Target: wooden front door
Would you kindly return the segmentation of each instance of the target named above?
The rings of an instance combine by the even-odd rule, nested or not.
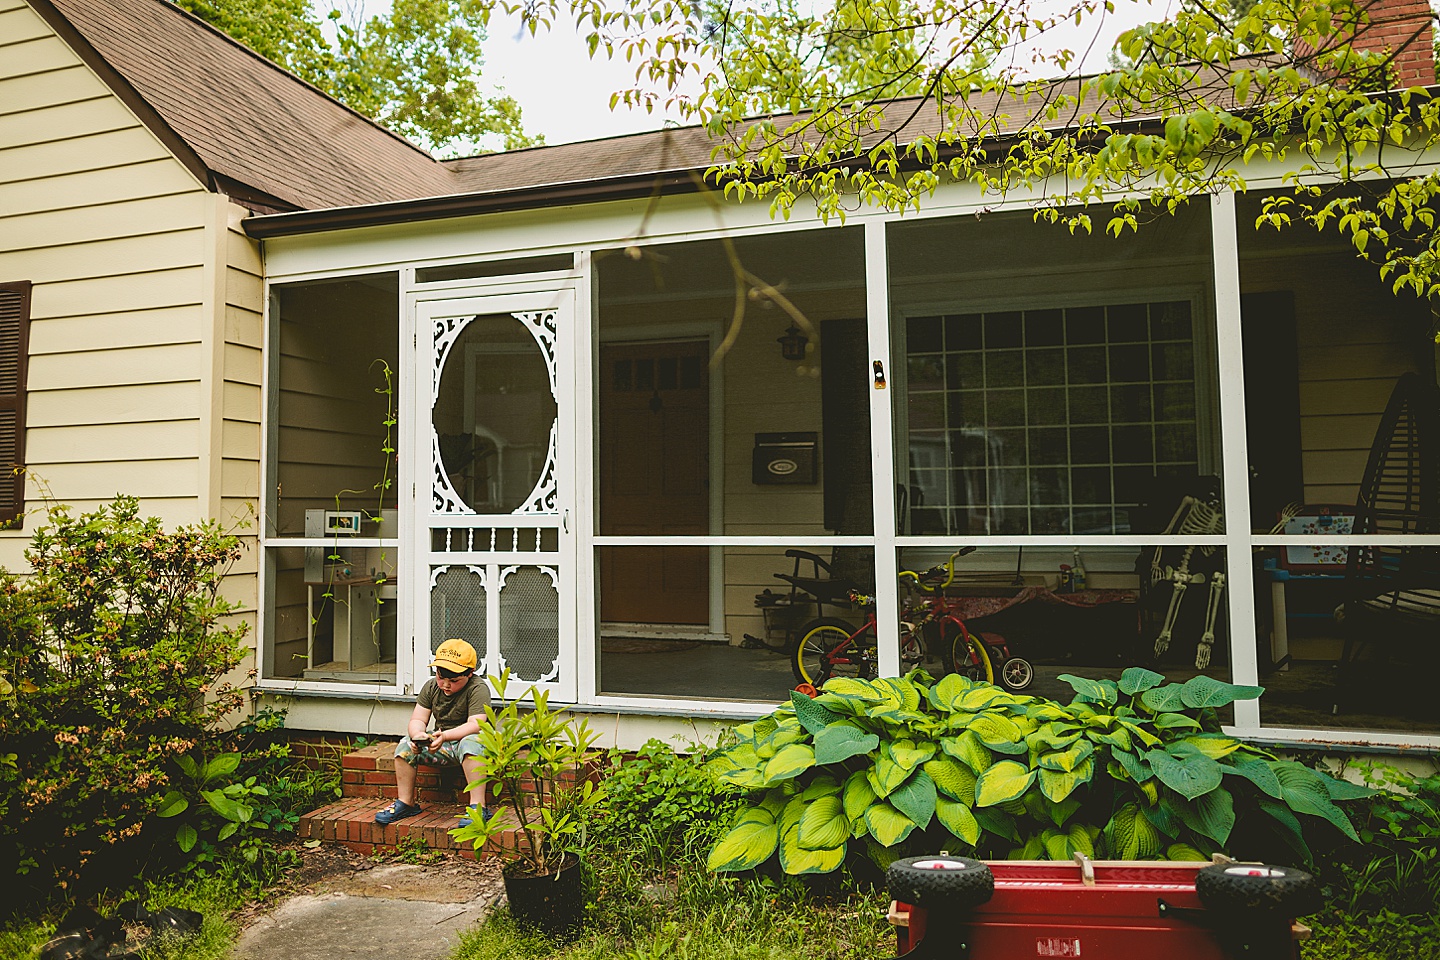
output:
[[[704,341],[630,343],[602,345],[599,376],[600,534],[604,536],[659,536],[709,534],[709,434],[708,343]],[[709,620],[709,556],[707,547],[613,546],[598,550],[601,621],[655,624],[706,624]]]

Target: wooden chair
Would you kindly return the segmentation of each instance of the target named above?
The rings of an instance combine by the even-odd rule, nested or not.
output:
[[[1440,652],[1440,546],[1428,545],[1353,546],[1348,550],[1342,603],[1335,612],[1345,637],[1334,713],[1340,711],[1344,687],[1353,680],[1355,661],[1367,646],[1382,668],[1398,651],[1430,658]],[[1397,382],[1376,433],[1356,503],[1354,534],[1440,534],[1440,388],[1415,374],[1405,374]]]

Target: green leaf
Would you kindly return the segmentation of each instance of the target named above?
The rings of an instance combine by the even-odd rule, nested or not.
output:
[[[1193,708],[1214,707],[1223,707],[1237,700],[1255,699],[1263,693],[1264,687],[1235,685],[1201,674],[1190,679],[1181,687],[1181,698],[1185,706]]]
[[[915,823],[890,804],[882,801],[873,805],[866,810],[864,820],[871,836],[883,846],[889,847],[905,839],[915,828]]]
[[[1133,696],[1138,693],[1154,688],[1165,681],[1165,676],[1142,667],[1134,666],[1123,671],[1118,683],[1119,690],[1126,695]]]
[[[1115,750],[1111,754],[1135,783],[1142,783],[1150,779],[1154,774],[1149,764],[1143,757],[1129,751]]]
[[[1052,751],[1040,754],[1037,764],[1040,768],[1068,773],[1074,770],[1095,752],[1090,742],[1082,739],[1077,741],[1067,748],[1063,750]]]
[[[227,820],[234,822],[240,822],[248,819],[248,808],[236,801],[224,795],[222,791],[216,790],[201,791],[200,795],[215,813]]]
[[[815,765],[815,751],[809,744],[793,743],[783,747],[764,766],[764,783],[769,784],[784,780],[791,779]]]
[[[1003,760],[993,765],[978,777],[976,788],[976,807],[990,806],[1021,797],[1035,779],[1035,772],[1026,768],[1024,764],[1011,760]]]
[[[1171,861],[1194,861],[1207,862],[1212,859],[1188,844],[1180,843],[1173,843],[1165,849],[1165,859]]]
[[[1368,798],[1379,792],[1372,788],[1334,777],[1317,771],[1317,775],[1321,777],[1329,795],[1332,800],[1347,800]]]
[[[1248,757],[1238,760],[1232,759],[1230,763],[1220,765],[1224,774],[1237,775],[1249,780],[1266,794],[1276,799],[1284,799],[1280,781],[1266,761]]]
[[[1142,815],[1138,806],[1132,802],[1124,805],[1112,818],[1106,828],[1106,832],[1113,857],[1122,860],[1149,859],[1159,854],[1165,845],[1163,836],[1149,820]]]
[[[983,831],[990,834],[1015,842],[1019,842],[1019,837],[1014,818],[998,808],[972,808],[972,813]]]
[[[980,827],[972,811],[965,804],[942,797],[938,797],[936,802],[935,819],[953,835],[973,847],[978,843]]]
[[[1201,796],[1194,803],[1195,818],[1186,821],[1191,828],[1223,845],[1227,843],[1235,823],[1233,796],[1221,786]]]
[[[778,829],[774,815],[770,811],[759,808],[748,808],[738,816],[729,832],[715,845],[707,859],[707,870],[720,872],[739,871],[752,869],[765,861],[775,852],[778,842]]]
[[[1053,802],[1046,805],[1048,816],[1057,827],[1063,827],[1066,822],[1080,807],[1080,801],[1072,797],[1069,797],[1060,801]]]
[[[823,797],[808,804],[799,824],[797,837],[800,847],[807,850],[828,850],[842,846],[850,837],[850,824],[845,815],[840,797],[836,795]]]
[[[967,730],[958,736],[943,738],[939,741],[943,751],[966,765],[976,774],[982,773],[995,761],[990,751],[980,743],[978,737],[971,731]]]
[[[238,824],[234,822],[226,822],[217,833],[217,842],[222,842],[232,836],[238,829]]]
[[[1181,710],[1186,706],[1182,693],[1183,689],[1182,685],[1173,683],[1143,691],[1141,695],[1141,702],[1155,713],[1172,712]]]
[[[856,755],[866,754],[879,747],[879,739],[877,735],[864,732],[847,723],[836,723],[822,729],[814,738],[814,763],[822,766],[841,762]]]
[[[940,792],[968,806],[974,804],[976,776],[970,768],[947,756],[941,756],[926,762],[921,768],[932,779]]]
[[[176,834],[177,843],[181,851],[188,854],[194,847],[198,839],[198,834],[194,827],[186,823],[181,823],[177,829]]]
[[[864,771],[856,771],[847,778],[842,789],[842,805],[847,818],[852,822],[863,819],[865,811],[879,799],[869,782]]]
[[[171,790],[165,795],[155,813],[156,817],[165,818],[173,817],[188,810],[189,802],[179,791]]]
[[[1193,746],[1203,755],[1217,760],[1229,756],[1242,746],[1238,741],[1220,734],[1198,734],[1182,738],[1179,742]]]
[[[967,728],[985,747],[1012,754],[1017,746],[1021,753],[1025,752],[1024,736],[1019,726],[1012,719],[997,713],[986,713],[973,716]]]
[[[1299,855],[1302,862],[1310,863],[1313,857],[1305,840],[1300,822],[1288,806],[1279,800],[1273,800],[1263,796],[1258,799],[1258,807],[1277,824],[1282,839]]]
[[[1147,753],[1146,758],[1158,779],[1166,786],[1188,799],[1192,800],[1219,787],[1223,779],[1221,765],[1215,761],[1198,754],[1181,758],[1161,750],[1152,750]]]
[[[1084,761],[1072,771],[1058,771],[1041,768],[1038,772],[1038,782],[1041,793],[1052,802],[1057,804],[1067,800],[1076,788],[1092,780],[1096,768],[1094,759],[1090,758]]]
[[[1198,730],[1202,727],[1198,720],[1183,713],[1169,712],[1158,714],[1152,722],[1155,727],[1161,730],[1184,729],[1193,729]]]
[[[935,783],[922,769],[889,795],[888,801],[921,829],[926,829],[934,815],[937,801],[937,792]]]
[[[206,764],[203,774],[203,780],[207,782],[233,774],[239,766],[241,757],[239,753],[228,753],[219,755]]]
[[[1077,694],[1090,702],[1109,705],[1113,705],[1118,702],[1115,692],[1119,689],[1111,682],[1104,682],[1078,677],[1068,674],[1061,674],[1057,679],[1068,683]]]
[[[874,765],[875,778],[872,784],[880,797],[887,797],[912,775],[914,770],[934,755],[934,746],[918,747],[912,741],[900,740],[881,745],[880,755]]]
[[[829,725],[842,719],[841,715],[826,708],[807,695],[798,691],[792,691],[790,695],[791,704],[795,707],[796,715],[804,728],[813,736],[817,735]]]
[[[185,775],[192,779],[198,778],[198,768],[195,761],[192,757],[183,755],[177,758],[177,764]]]
[[[1349,819],[1330,799],[1329,792],[1320,775],[1301,764],[1290,761],[1273,761],[1269,763],[1281,783],[1283,801],[1295,812],[1322,817],[1327,820],[1348,837],[1358,842],[1359,838]]]

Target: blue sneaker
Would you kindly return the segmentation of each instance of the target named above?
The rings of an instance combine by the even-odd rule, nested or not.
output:
[[[419,805],[407,804],[397,799],[388,807],[376,813],[374,822],[384,825],[392,824],[402,819],[417,815],[423,811]]]
[[[487,807],[482,807],[481,812],[481,819],[482,823],[491,821],[495,815],[495,811]],[[461,816],[457,822],[457,828],[469,827],[473,823],[471,816]]]

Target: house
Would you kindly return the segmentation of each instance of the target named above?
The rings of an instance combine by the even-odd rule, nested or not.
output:
[[[1440,747],[1440,717],[1426,700],[1396,695],[1406,677],[1366,659],[1337,676],[1343,641],[1328,617],[1343,569],[1348,523],[1386,401],[1402,374],[1437,380],[1428,304],[1392,290],[1337,237],[1255,231],[1262,196],[1284,188],[1280,168],[1252,167],[1247,194],[1203,200],[1126,238],[1071,236],[1017,209],[992,213],[967,186],[943,186],[918,217],[863,210],[828,226],[804,211],[776,222],[762,204],[717,204],[695,185],[710,149],[700,130],[672,130],[439,163],[161,0],[0,0],[0,326],[14,462],[27,469],[7,508],[16,517],[45,494],[85,507],[125,491],[168,522],[251,517],[246,558],[228,585],[255,624],[256,700],[286,706],[298,728],[398,734],[434,646],[452,635],[474,639],[490,672],[502,668],[593,715],[611,742],[632,745],[652,735],[707,739],[718,725],[764,713],[796,683],[791,660],[760,644],[819,614],[862,619],[808,576],[825,567],[876,598],[879,672],[942,666],[956,651],[901,643],[899,570],[924,570],[960,550],[952,611],[984,634],[991,672],[1059,695],[1061,673],[1108,677],[1137,662],[1179,679],[1200,673],[1268,689],[1225,718],[1242,735],[1284,744],[1368,744],[1393,750]],[[0,563],[18,566],[27,531],[0,532]]]

